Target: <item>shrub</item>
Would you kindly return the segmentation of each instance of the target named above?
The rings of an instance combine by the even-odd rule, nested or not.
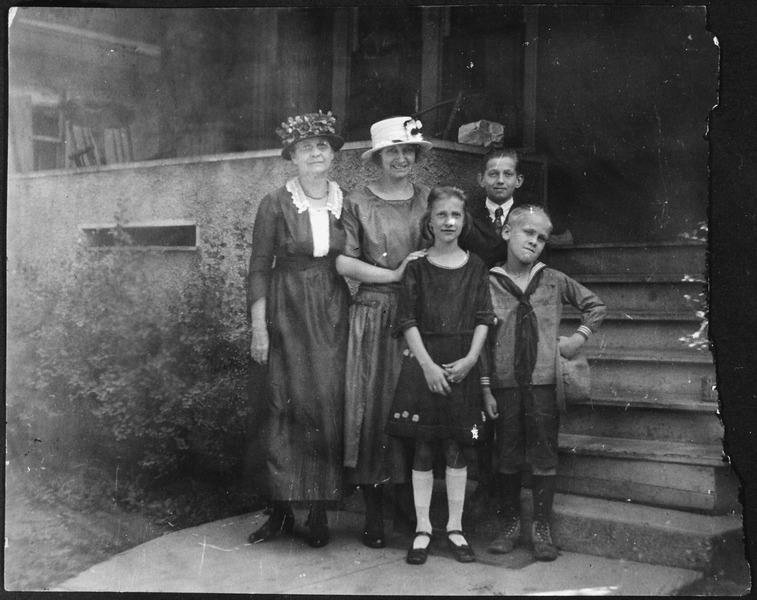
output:
[[[159,481],[190,472],[228,473],[241,465],[243,432],[247,408],[247,334],[243,280],[228,279],[219,259],[207,258],[196,262],[179,287],[164,286],[155,272],[157,253],[123,249],[96,251],[81,248],[72,264],[63,262],[50,272],[20,265],[8,275],[9,338],[8,421],[8,457],[32,469],[54,471],[93,461],[111,473],[118,467],[125,478],[140,476],[141,481]]]

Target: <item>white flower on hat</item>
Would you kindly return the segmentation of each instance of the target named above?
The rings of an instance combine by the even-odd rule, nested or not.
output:
[[[404,125],[410,136],[414,136],[419,134],[422,127],[422,121],[418,120],[412,118],[405,121]]]
[[[371,148],[361,155],[362,160],[368,160],[373,154],[390,146],[401,144],[413,144],[424,150],[432,149],[432,143],[424,139],[421,133],[422,122],[411,116],[398,116],[378,121],[371,126]]]

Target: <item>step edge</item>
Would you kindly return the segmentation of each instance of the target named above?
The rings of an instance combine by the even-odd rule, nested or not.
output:
[[[688,286],[692,286],[696,285],[703,286],[707,283],[701,275],[684,272],[656,273],[652,274],[641,272],[633,272],[593,273],[591,272],[581,273],[574,271],[570,275],[571,278],[579,282],[611,283],[626,284],[636,284],[640,283],[653,285],[660,284],[684,284]],[[690,277],[697,277],[702,279],[691,280]]]
[[[690,400],[683,399],[678,401],[673,401],[669,403],[656,401],[624,396],[611,396],[593,395],[588,399],[569,401],[567,407],[576,406],[588,406],[597,405],[607,407],[623,408],[625,410],[651,409],[652,410],[680,412],[696,412],[708,414],[717,414],[719,410],[718,402],[714,401],[710,402]]]
[[[558,439],[558,452],[562,454],[598,457],[655,462],[682,464],[715,468],[730,468],[730,463],[723,460],[723,445],[711,444],[696,444],[627,438],[617,438],[565,433],[561,432]],[[691,448],[698,448],[704,451],[695,455],[691,453]],[[619,448],[613,444],[622,443],[625,448]],[[658,448],[658,453],[652,452],[650,448]]]
[[[553,509],[557,514],[568,514],[593,520],[622,522],[648,526],[661,530],[685,532],[689,534],[707,536],[717,536],[730,532],[743,530],[743,521],[741,515],[736,514],[718,515],[710,515],[669,508],[665,508],[636,503],[557,492],[555,495]]]
[[[604,323],[618,321],[626,323],[634,323],[639,321],[646,322],[671,322],[676,324],[689,322],[696,323],[700,323],[701,319],[692,311],[674,311],[620,310],[611,310],[606,312]],[[580,320],[581,314],[577,309],[565,307],[561,321],[572,321]]]
[[[629,248],[644,248],[648,249],[665,248],[698,248],[702,251],[706,251],[707,247],[706,240],[688,240],[663,241],[651,242],[624,242],[580,243],[567,245],[551,246],[552,250],[556,249],[563,250],[591,250],[604,249],[621,250]]]
[[[715,365],[711,352],[689,349],[664,350],[650,349],[626,349],[604,348],[602,349],[588,349],[583,352],[589,361],[618,362],[622,361],[631,362],[654,362],[684,364],[700,364]]]

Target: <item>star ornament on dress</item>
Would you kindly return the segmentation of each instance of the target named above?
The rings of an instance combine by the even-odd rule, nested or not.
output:
[[[472,439],[477,440],[478,438],[478,431],[479,431],[476,425],[474,425],[471,431],[472,435]]]

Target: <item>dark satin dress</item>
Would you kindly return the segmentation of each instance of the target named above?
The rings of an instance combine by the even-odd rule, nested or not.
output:
[[[263,296],[267,301],[266,314],[270,344],[265,393],[257,395],[266,405],[253,432],[265,454],[268,495],[273,500],[297,501],[338,500],[342,494],[342,472],[344,389],[348,326],[349,292],[345,281],[335,270],[335,258],[343,250],[345,238],[341,222],[329,211],[329,251],[326,257],[313,257],[313,236],[308,211],[299,212],[289,191],[283,187],[262,199],[254,226],[248,285],[250,305]]]

